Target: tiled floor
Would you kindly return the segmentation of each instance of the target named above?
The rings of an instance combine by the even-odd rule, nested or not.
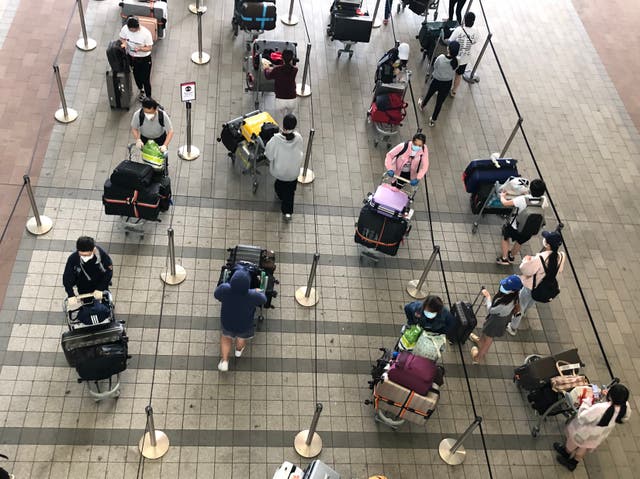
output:
[[[313,116],[308,98],[299,101],[300,130],[306,137],[313,120],[316,132],[311,165],[318,178],[312,185],[299,186],[294,222],[282,223],[267,174],[253,196],[248,178],[232,168],[223,147],[215,141],[222,123],[252,109],[252,99],[243,90],[243,39],[230,36],[231,0],[223,0],[203,16],[204,48],[214,59],[208,66],[194,66],[188,58],[196,46],[196,22],[183,1],[172,2],[168,37],[155,47],[153,83],[159,101],[168,108],[176,130],[170,167],[176,206],[141,239],[124,234],[118,221],[103,215],[100,199],[103,181],[125,154],[130,113],[110,110],[106,101],[104,45],[119,31],[117,4],[91,1],[86,13],[91,35],[101,45],[94,53],[74,53],[66,83],[68,100],[82,115],[74,124],[53,126],[36,191],[42,211],[56,222],[53,230],[43,237],[22,236],[0,317],[0,442],[16,477],[59,478],[147,477],[188,478],[269,477],[283,459],[306,464],[292,449],[294,435],[309,425],[316,401],[324,404],[319,430],[325,445],[320,457],[348,479],[383,473],[390,478],[490,477],[479,433],[464,443],[469,453],[463,466],[447,467],[437,456],[438,441],[461,434],[473,419],[472,399],[481,417],[493,478],[547,477],[632,478],[640,458],[638,421],[623,426],[572,475],[555,464],[550,444],[561,434],[562,422],[552,418],[537,439],[529,434],[532,412],[512,382],[513,368],[532,352],[547,354],[577,345],[591,379],[602,382],[609,379],[569,267],[564,274],[560,299],[531,313],[520,335],[497,341],[484,366],[472,366],[464,346],[464,365],[457,347],[445,352],[446,383],[437,411],[425,426],[406,425],[395,433],[374,422],[367,379],[379,347],[392,347],[402,322],[406,282],[418,276],[431,252],[431,232],[442,253],[446,285],[436,267],[428,276],[429,290],[454,300],[472,298],[482,285],[494,285],[509,270],[494,264],[500,229],[498,217],[484,218],[476,235],[459,175],[468,161],[501,149],[517,118],[490,51],[479,68],[480,84],[463,85],[455,100],[448,100],[436,128],[426,130],[432,162],[428,178],[433,224],[430,230],[423,189],[415,202],[416,218],[409,242],[375,268],[360,264],[352,230],[362,199],[380,177],[384,152],[372,146],[373,134],[365,119],[376,58],[394,43],[389,26],[374,31],[370,45],[356,45],[353,60],[335,60],[337,44],[327,41],[324,30],[328,2],[303,1],[313,47],[311,77]],[[529,139],[566,228],[567,245],[614,370],[634,392],[638,390],[637,282],[640,199],[637,194],[639,135],[569,0],[502,2],[483,1],[497,51],[519,105]],[[64,323],[60,278],[66,256],[81,233],[92,235],[111,253],[115,265],[114,290],[119,318],[127,321],[132,357],[119,400],[95,404],[66,363],[58,342]],[[218,374],[219,303],[211,295],[227,248],[241,242],[263,245],[278,252],[279,297],[243,358],[232,362],[230,373]],[[162,460],[141,462],[137,449],[152,388],[156,425],[167,432],[173,446]],[[203,153],[194,163],[178,160],[174,149],[185,142],[184,110],[177,95],[179,82],[197,80],[199,95],[194,107],[194,143]],[[166,267],[166,227],[175,229],[176,254],[189,276],[181,286],[163,288],[158,276]],[[421,20],[408,10],[394,17],[399,40],[410,41],[416,91],[423,77],[415,36]],[[317,285],[322,299],[315,309],[302,309],[292,300],[295,289],[305,284],[314,251],[321,253]],[[523,140],[518,134],[509,151],[527,176],[536,174]],[[305,42],[303,24],[291,28],[280,25],[264,37]],[[415,132],[415,118],[409,114],[402,137]],[[266,109],[273,107],[273,98],[265,94]]]

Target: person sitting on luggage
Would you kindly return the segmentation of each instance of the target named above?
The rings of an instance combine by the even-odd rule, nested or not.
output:
[[[214,297],[222,303],[221,310],[221,323],[222,323],[220,344],[221,350],[221,359],[218,365],[218,369],[223,372],[229,371],[229,358],[234,339],[236,340],[235,349],[235,357],[240,358],[246,346],[246,341],[254,336],[254,320],[255,308],[264,305],[267,300],[265,293],[259,289],[250,290],[251,280],[250,273],[243,268],[238,268],[232,275],[229,282],[220,284],[214,291]]]
[[[146,97],[151,98],[152,91],[150,82],[151,70],[152,66],[151,55],[153,44],[153,38],[151,32],[145,27],[140,25],[139,21],[135,16],[130,16],[121,30],[119,35],[123,48],[125,48],[129,56],[135,82],[139,90],[138,100],[141,101]]]
[[[500,281],[499,292],[492,298],[489,292],[483,288],[482,293],[486,299],[486,306],[488,313],[487,317],[483,326],[481,336],[471,333],[469,339],[477,345],[471,348],[472,364],[478,364],[483,361],[495,337],[502,337],[505,331],[507,324],[510,320],[513,314],[517,314],[519,310],[519,304],[518,300],[519,292],[522,287],[522,283],[518,275],[512,275],[505,278]]]
[[[385,167],[389,176],[399,176],[410,181],[411,186],[416,186],[421,179],[426,175],[429,167],[429,161],[428,150],[426,146],[426,136],[422,133],[416,133],[411,140],[397,145],[388,152],[385,158]],[[405,182],[394,182],[394,186],[401,188]]]
[[[113,266],[111,258],[103,249],[96,245],[93,238],[86,236],[82,236],[77,239],[76,246],[77,251],[73,253],[68,257],[63,275],[63,285],[68,296],[71,297],[75,296],[74,287],[76,287],[78,295],[100,291],[108,290],[113,276]]]
[[[477,29],[473,26],[475,22],[475,14],[472,12],[467,12],[464,17],[464,23],[455,28],[448,40],[442,40],[449,44],[454,41],[460,44],[458,60],[459,64],[455,72],[456,73],[450,93],[453,98],[455,96],[463,75],[466,71],[467,65],[471,60],[472,54],[471,55],[472,46],[478,42],[479,36]]]
[[[429,82],[429,87],[425,95],[418,99],[418,106],[422,112],[434,94],[436,94],[436,103],[432,114],[429,120],[429,126],[434,127],[443,104],[449,93],[458,64],[457,56],[459,51],[460,46],[458,42],[453,41],[448,44],[446,55],[442,54],[437,57],[434,63],[431,82]]]
[[[500,192],[500,201],[503,206],[514,208],[511,218],[502,228],[502,232],[503,238],[501,242],[501,251],[502,255],[497,258],[497,263],[503,265],[509,265],[514,261],[515,257],[520,251],[522,245],[529,241],[532,235],[521,233],[518,229],[518,214],[527,207],[527,200],[535,199],[542,200],[542,208],[547,207],[548,202],[544,194],[546,191],[546,184],[540,179],[536,179],[530,182],[530,194],[518,196],[510,200],[506,199],[507,191]],[[514,243],[511,247],[511,239]]]
[[[275,177],[274,189],[277,196],[281,201],[281,212],[285,221],[291,221],[294,207],[294,200],[297,183],[304,157],[302,136],[294,130],[297,124],[297,118],[292,114],[286,114],[283,121],[281,132],[274,135],[268,142],[265,149],[265,155],[269,162],[269,168],[271,175]]]
[[[442,299],[438,296],[430,295],[423,301],[415,301],[408,303],[403,307],[407,318],[407,325],[417,324],[425,330],[440,334],[446,334],[452,325],[452,316],[448,308],[445,307]]]
[[[159,145],[160,149],[163,153],[167,152],[168,146],[174,135],[171,119],[167,113],[159,106],[158,102],[151,98],[145,98],[142,102],[142,108],[138,109],[133,115],[131,123],[132,134],[136,141],[136,146],[141,150],[149,140],[153,140]]]
[[[398,46],[391,49],[384,54],[377,63],[375,78],[376,86],[381,83],[387,84],[388,83],[407,81],[407,65],[410,53],[410,46],[406,43],[400,43]]]
[[[519,298],[520,310],[518,314],[514,315],[507,327],[507,331],[511,336],[516,336],[518,328],[523,317],[528,309],[536,302],[532,296],[532,292],[534,285],[539,286],[544,278],[548,275],[554,278],[563,270],[565,258],[564,253],[558,251],[563,242],[561,234],[556,231],[542,231],[543,238],[542,242],[543,250],[539,253],[533,256],[528,255],[523,258],[520,267],[521,274],[520,276],[523,286],[519,294]]]
[[[273,66],[268,59],[263,58],[262,61],[265,77],[270,80],[274,80],[275,104],[276,109],[281,118],[295,111],[297,101],[296,84],[296,78],[298,69],[295,65],[294,51],[285,49],[282,53],[282,65]]]

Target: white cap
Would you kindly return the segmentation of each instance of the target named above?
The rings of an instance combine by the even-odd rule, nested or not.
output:
[[[409,44],[405,43],[401,43],[398,47],[398,58],[401,60],[408,60],[409,58],[410,48]]]

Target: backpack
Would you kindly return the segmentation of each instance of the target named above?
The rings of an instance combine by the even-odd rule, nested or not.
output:
[[[164,113],[162,109],[158,108],[158,119],[160,126],[164,128]],[[142,107],[139,111],[139,123],[141,127],[143,123],[146,117],[145,117],[143,108]]]
[[[114,73],[119,73],[126,72],[130,70],[129,58],[124,48],[122,48],[120,40],[115,40],[110,42],[106,51],[106,55],[111,69]]]
[[[92,303],[83,305],[77,315],[77,321],[78,321],[86,325],[96,325],[111,319],[111,308],[102,302],[95,301]]]
[[[543,204],[544,200],[543,196],[538,198],[525,198],[526,202],[526,207],[517,213],[516,217],[517,225],[517,231],[524,236],[533,236],[537,234],[544,224]]]
[[[540,258],[545,274],[545,276],[540,283],[536,287],[536,277],[534,274],[533,283],[533,287],[531,292],[531,296],[535,301],[545,303],[549,302],[558,295],[560,291],[556,277],[557,275],[557,269],[553,275],[549,275],[547,267],[544,260]],[[558,263],[558,268],[563,258],[559,256]]]
[[[376,68],[375,77],[375,82],[392,83],[394,78],[394,69],[393,64],[398,58],[398,48],[394,47],[388,51],[378,60]]]

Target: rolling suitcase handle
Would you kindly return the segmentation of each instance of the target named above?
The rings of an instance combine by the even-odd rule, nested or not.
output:
[[[486,289],[484,285],[482,285],[471,306],[472,311],[474,309],[478,300],[482,294],[482,291]],[[474,313],[477,317],[477,315],[482,305],[482,302],[479,303],[477,309],[475,309]]]

